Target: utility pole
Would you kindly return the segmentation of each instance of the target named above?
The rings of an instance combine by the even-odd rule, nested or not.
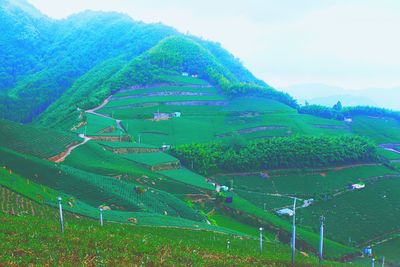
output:
[[[319,253],[319,260],[321,265],[322,265],[323,257],[323,246],[324,230],[324,224],[325,218],[326,217],[322,216],[320,218],[320,236]]]
[[[228,239],[227,244],[227,248],[229,251],[230,247],[230,241]]]
[[[382,262],[382,267],[386,266],[385,265],[385,257],[383,255]]]
[[[374,267],[375,265],[375,258],[372,258],[372,262],[371,266]]]
[[[293,214],[292,231],[292,253],[291,257],[292,267],[294,267],[295,259],[295,252],[296,234],[296,228],[295,224],[296,216],[296,203],[297,199],[295,196],[293,206]]]
[[[262,255],[262,245],[263,247],[262,240],[262,232],[263,228],[261,227],[259,228],[260,234],[260,238],[259,243],[260,241],[260,255]]]
[[[99,208],[100,216],[100,225],[103,226],[103,213],[102,215],[103,209],[101,208]]]
[[[63,218],[62,203],[61,205],[62,198],[60,197],[58,197],[59,208],[60,220],[61,233],[64,234],[64,227]]]
[[[266,203],[263,204],[264,210],[265,212],[266,209]]]
[[[138,142],[140,145],[141,141],[141,136],[142,135],[138,134]]]

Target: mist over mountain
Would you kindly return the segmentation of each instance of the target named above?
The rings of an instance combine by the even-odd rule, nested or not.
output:
[[[308,103],[321,105],[332,106],[338,102],[336,101],[341,101],[344,106],[355,106],[359,105],[372,106],[377,106],[390,109],[400,110],[400,102],[397,100],[400,99],[400,87],[388,88],[370,88],[351,90],[340,87],[323,84],[316,84],[300,84],[289,86],[285,88],[280,88],[284,91],[294,96],[299,102],[303,104],[307,101]]]

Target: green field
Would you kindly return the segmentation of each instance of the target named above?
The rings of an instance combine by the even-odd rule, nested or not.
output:
[[[123,125],[135,139],[142,138],[143,142],[159,146],[163,143],[176,145],[194,142],[208,142],[217,138],[221,141],[229,141],[234,135],[247,140],[257,138],[268,138],[276,136],[285,136],[295,134],[320,135],[324,134],[328,135],[351,134],[351,128],[339,121],[320,118],[308,115],[299,114],[293,109],[283,104],[273,100],[257,97],[246,97],[230,100],[227,105],[217,106],[168,105],[158,104],[140,107],[128,107],[130,102],[133,106],[137,101],[156,103],[162,98],[174,99],[177,101],[181,98],[191,98],[188,96],[144,96],[146,97],[112,100],[98,112],[123,120]],[[166,113],[181,112],[183,117],[160,121],[154,121],[150,120],[157,111]],[[121,95],[168,92],[170,87],[164,87],[140,89],[121,93]],[[193,92],[201,92],[205,89],[212,90],[208,88],[191,88]],[[113,109],[112,106],[120,106],[122,102],[127,108]],[[208,96],[190,96],[198,100]],[[171,90],[176,91],[180,88],[172,85]],[[187,91],[190,87],[186,86],[181,89]]]
[[[312,226],[312,229],[316,230],[318,226],[318,217],[323,214],[326,218],[326,236],[344,243],[349,243],[350,239],[352,245],[360,246],[364,246],[388,237],[394,231],[400,231],[398,223],[398,219],[400,215],[400,201],[398,197],[400,188],[400,177],[392,178],[381,179],[367,183],[365,189],[347,192],[325,201],[320,201],[309,207],[299,210],[299,221],[301,225]]]
[[[390,118],[376,118],[365,116],[357,116],[353,118],[352,131],[356,134],[369,137],[378,143],[396,143],[400,142],[400,122]]]
[[[56,217],[52,220],[44,220],[40,217],[30,216],[14,217],[0,212],[0,235],[3,242],[0,264],[7,265],[61,265],[78,265],[88,260],[94,265],[118,266],[129,265],[133,262],[140,262],[146,265],[154,266],[165,265],[189,265],[248,266],[249,262],[255,265],[284,266],[290,262],[290,250],[288,246],[264,241],[264,251],[260,257],[258,247],[258,240],[207,231],[185,230],[181,228],[146,227],[116,224],[107,224],[103,227],[99,226],[97,221],[78,219],[68,216],[66,218],[65,233],[62,237],[59,232],[59,224]],[[296,256],[296,266],[317,266],[317,261],[316,257],[305,256],[298,252]],[[231,241],[231,248],[227,249],[227,240]],[[338,264],[327,262],[331,266],[341,266]],[[46,242],[42,240],[51,240],[55,242]],[[111,245],[114,252],[109,251]],[[6,232],[15,234],[3,234]],[[19,242],[22,238],[25,242]]]
[[[205,80],[198,78],[188,76],[176,75],[166,74],[162,74],[164,75],[159,75],[159,79],[163,81],[164,82],[166,82],[178,85],[201,85],[206,86],[209,84]]]
[[[171,92],[195,92],[202,93],[215,94],[217,93],[217,89],[212,87],[192,87],[187,85],[185,86],[162,86],[151,88],[141,88],[123,91],[122,92],[118,92],[112,96],[114,97],[112,98],[116,98],[128,96],[142,96],[150,93]]]
[[[264,178],[259,174],[249,174],[221,175],[213,177],[216,181],[229,187],[233,186],[234,192],[239,196],[262,210],[265,206],[268,211],[273,212],[278,209],[286,207],[291,208],[293,195],[301,199],[298,202],[298,224],[308,231],[317,232],[319,224],[319,216],[323,215],[327,218],[326,227],[326,236],[343,244],[347,244],[350,237],[352,241],[351,246],[363,247],[368,244],[368,240],[374,242],[387,237],[394,231],[400,231],[396,222],[400,215],[398,199],[394,197],[399,193],[400,173],[380,165],[367,165],[355,167],[308,171],[292,170],[268,171],[269,178]],[[366,182],[366,189],[353,191],[348,189],[349,184],[361,182]],[[301,208],[303,200],[312,198],[314,202],[309,207]],[[242,209],[245,205],[233,202],[236,209]],[[389,218],[380,224],[381,218]],[[282,219],[289,220],[285,215]]]
[[[380,165],[365,165],[361,166],[331,169],[325,169],[310,171],[292,170],[272,171],[268,172],[270,178],[263,178],[259,173],[251,175],[225,175],[215,176],[214,179],[220,183],[230,186],[232,179],[234,189],[245,191],[260,193],[280,194],[300,197],[305,198],[317,197],[321,198],[325,195],[329,195],[346,190],[349,184],[367,180],[368,179],[377,176],[398,174],[397,172]]]
[[[180,162],[176,158],[168,154],[161,152],[157,152],[155,153],[144,153],[128,154],[124,154],[123,157],[130,160],[146,165],[154,166],[157,165],[167,163],[175,163]]]
[[[221,101],[226,99],[223,96],[215,95],[193,96],[177,95],[179,96],[165,96],[143,97],[134,98],[120,99],[112,100],[104,107],[107,108],[120,107],[133,105],[132,106],[148,103],[170,102],[185,101]]]
[[[201,188],[211,190],[215,189],[214,188],[211,184],[207,183],[204,177],[193,172],[187,169],[181,168],[182,169],[160,171],[162,174],[175,180]]]
[[[100,135],[102,130],[109,129],[111,129],[110,130],[103,134],[106,135],[118,135],[122,132],[118,128],[115,120],[111,118],[108,118],[89,113],[86,113],[86,117],[87,125],[81,127],[76,130],[77,133],[79,133],[87,135]]]
[[[82,142],[82,139],[76,135],[71,133],[65,133],[49,129],[37,127],[21,125],[22,124],[4,120],[0,120],[0,146],[8,148],[22,153],[29,154],[42,158],[49,158],[63,152],[72,144]]]
[[[398,153],[391,151],[380,148],[379,150],[378,148],[378,154],[383,157],[384,157],[389,160],[400,160],[400,153]]]
[[[70,195],[92,206],[108,205],[114,210],[133,211],[143,211],[168,215],[188,218],[194,220],[202,220],[195,210],[191,209],[181,200],[169,193],[148,187],[141,187],[130,181],[120,180],[110,177],[87,172],[64,165],[60,165],[20,155],[4,149],[0,149],[0,163],[19,175],[63,193]]]
[[[103,175],[115,177],[121,175],[133,179],[143,175],[154,176],[154,174],[145,168],[143,166],[125,158],[120,155],[115,154],[105,149],[94,141],[89,141],[84,145],[79,147],[72,152],[69,157],[67,157],[63,164],[87,171]],[[107,142],[107,144],[114,144],[118,147],[118,144],[124,144],[124,142]],[[102,145],[104,142],[100,142]]]
[[[159,148],[155,146],[142,143],[124,142],[112,142],[100,141],[96,143],[103,145],[104,146],[105,146],[113,148]]]
[[[398,234],[391,239],[380,244],[373,246],[373,252],[381,256],[385,256],[385,260],[390,262],[397,266],[398,265],[400,264],[400,235]]]

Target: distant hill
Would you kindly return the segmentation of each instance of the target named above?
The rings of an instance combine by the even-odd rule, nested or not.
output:
[[[332,106],[340,100],[344,106],[358,106],[360,105],[377,106],[390,109],[400,110],[400,103],[396,100],[400,98],[400,87],[386,88],[370,88],[354,90],[351,90],[339,87],[322,84],[299,84],[290,86],[280,89],[292,95],[302,103],[306,101],[311,104],[316,104],[321,105]]]
[[[376,102],[366,97],[350,95],[351,94],[345,94],[341,95],[333,95],[325,97],[321,97],[313,98],[309,99],[308,102],[310,104],[315,104],[327,106],[331,106],[335,105],[338,101],[341,101],[342,105],[345,106],[356,106],[360,105],[365,106],[377,106]]]

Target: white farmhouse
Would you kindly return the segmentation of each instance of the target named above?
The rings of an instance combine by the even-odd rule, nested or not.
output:
[[[292,210],[288,208],[283,208],[285,209],[281,209],[275,212],[279,215],[284,215],[293,216],[294,214],[293,210]]]
[[[354,183],[356,184],[352,184],[351,187],[352,190],[359,190],[365,188],[365,184],[363,183]]]

